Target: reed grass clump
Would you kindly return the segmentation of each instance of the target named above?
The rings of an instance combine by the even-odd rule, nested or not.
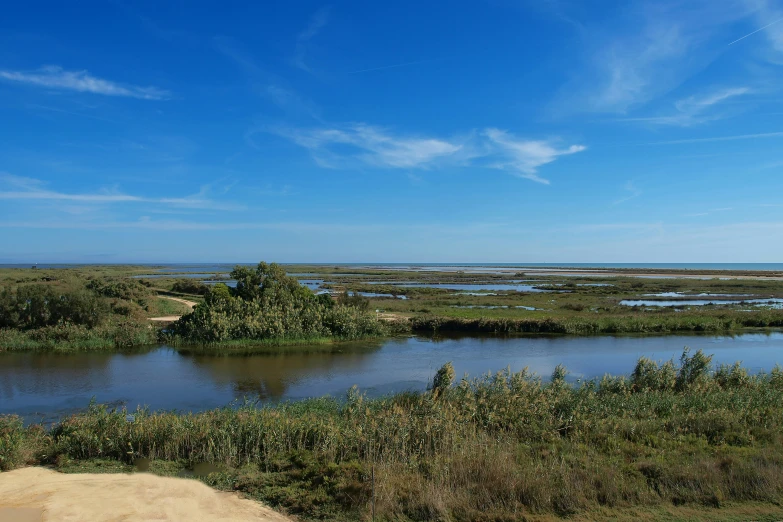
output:
[[[35,460],[45,463],[112,461],[130,463],[138,457],[187,465],[198,462],[220,463],[226,470],[204,478],[212,486],[240,491],[306,519],[367,520],[371,511],[374,474],[376,520],[520,520],[527,516],[587,516],[613,509],[648,509],[678,505],[714,510],[746,501],[775,506],[783,497],[783,372],[778,368],[769,373],[752,375],[737,366],[713,368],[706,354],[686,351],[678,363],[640,360],[629,378],[610,376],[577,384],[570,381],[564,368],[559,367],[550,381],[529,373],[505,371],[477,378],[465,377],[452,385],[453,368],[446,366],[435,377],[431,391],[368,399],[354,387],[344,401],[326,398],[256,408],[249,405],[190,414],[135,411],[129,421],[128,412],[92,404],[87,412],[66,418],[47,432],[7,418],[0,422],[0,464],[7,469]]]

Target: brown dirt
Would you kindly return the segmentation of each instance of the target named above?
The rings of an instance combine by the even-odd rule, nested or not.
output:
[[[158,297],[162,299],[166,299],[174,301],[179,302],[188,306],[192,309],[198,304],[195,302],[176,297],[166,296],[159,295]],[[170,316],[165,316],[149,318],[150,321],[163,322],[171,322],[176,321],[182,316],[176,315],[172,315]]]
[[[291,522],[288,518],[252,500],[240,498],[237,494],[216,491],[194,479],[161,477],[145,473],[123,474],[64,474],[43,468],[31,467],[0,474],[0,522],[101,521],[143,522],[150,521],[226,522],[254,520],[262,522]]]
[[[378,319],[388,321],[392,321],[405,320],[408,318],[400,314],[389,312],[377,312]]]

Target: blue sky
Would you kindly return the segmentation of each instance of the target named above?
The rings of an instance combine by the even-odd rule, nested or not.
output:
[[[780,262],[783,250],[783,0],[602,1],[302,2],[111,2],[14,2],[3,7],[0,31],[0,262],[253,262],[261,259],[295,262]]]

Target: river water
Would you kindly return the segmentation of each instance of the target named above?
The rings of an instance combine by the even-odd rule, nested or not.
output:
[[[526,367],[543,376],[549,376],[557,364],[564,364],[570,372],[569,379],[598,377],[606,373],[629,374],[639,356],[645,355],[657,360],[677,359],[686,345],[713,355],[715,363],[731,363],[738,361],[753,371],[770,370],[777,364],[783,364],[783,332],[767,332],[733,336],[523,337],[401,338],[380,342],[343,345],[337,353],[235,356],[190,355],[162,346],[133,353],[90,354],[0,353],[0,414],[14,413],[23,416],[27,422],[52,421],[86,407],[93,396],[99,402],[134,409],[140,405],[156,410],[196,411],[228,405],[245,397],[270,402],[328,395],[340,397],[354,384],[371,397],[406,390],[424,390],[438,368],[451,360],[459,377],[466,373],[476,376],[510,367],[514,372]]]

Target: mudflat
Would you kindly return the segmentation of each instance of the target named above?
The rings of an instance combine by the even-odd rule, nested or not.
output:
[[[252,500],[244,499],[236,494],[216,491],[196,480],[179,478],[161,477],[145,473],[123,474],[65,474],[38,467],[30,467],[0,474],[0,522],[57,521],[97,521],[122,520],[128,522],[151,521],[238,521],[255,520],[265,522],[285,522],[291,520]]]

